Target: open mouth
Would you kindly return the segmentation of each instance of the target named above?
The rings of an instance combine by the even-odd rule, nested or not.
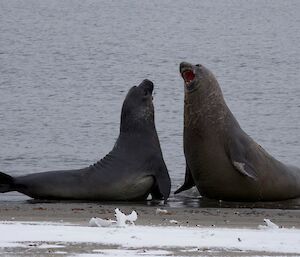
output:
[[[195,74],[194,74],[193,70],[187,69],[189,70],[186,70],[182,72],[182,76],[186,85],[187,86],[188,86],[193,82],[195,78]]]

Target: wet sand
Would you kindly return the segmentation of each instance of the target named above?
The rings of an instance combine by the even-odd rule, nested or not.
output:
[[[87,226],[89,221],[93,217],[107,218],[114,219],[114,208],[119,208],[125,213],[129,213],[135,209],[138,215],[137,225],[161,226],[171,225],[169,226],[203,226],[234,227],[257,228],[257,226],[263,224],[263,219],[266,218],[271,220],[279,226],[287,228],[295,227],[300,229],[300,210],[265,209],[261,208],[202,208],[188,207],[178,208],[165,206],[161,204],[154,205],[138,203],[129,204],[119,203],[96,203],[74,202],[49,202],[33,201],[11,202],[0,202],[0,219],[3,221],[34,221],[57,222],[69,223]],[[158,208],[167,210],[167,213],[156,213]]]
[[[46,222],[57,222],[63,225],[73,224],[83,226],[89,226],[88,222],[93,217],[97,217],[110,219],[114,219],[114,211],[116,207],[127,214],[134,210],[138,213],[138,218],[135,225],[159,226],[215,227],[236,228],[256,228],[260,225],[264,224],[263,219],[269,219],[280,227],[290,228],[294,227],[300,229],[300,209],[292,209],[246,208],[236,208],[236,204],[231,208],[229,204],[221,204],[227,208],[215,207],[171,207],[172,204],[163,205],[162,203],[147,202],[143,203],[99,203],[48,201],[24,200],[26,201],[0,201],[0,221],[7,221]],[[28,243],[28,244],[25,252],[24,247],[0,248],[0,252],[6,256],[69,256],[75,254],[96,254],[95,249],[101,250],[106,249],[118,249],[118,246],[113,246],[83,243],[65,244],[63,250],[55,249],[51,249],[51,246],[43,248],[40,244],[48,244],[53,245],[53,243],[41,242]],[[267,252],[251,252],[231,251],[220,249],[200,249],[197,251],[191,251],[183,252],[180,247],[168,250],[175,256],[279,256],[278,254]],[[167,213],[157,212],[157,209],[167,210]],[[285,256],[298,256],[294,254],[285,254]],[[139,249],[148,252],[150,249]],[[152,250],[167,250],[165,249],[151,249]],[[59,245],[58,241],[55,245]]]

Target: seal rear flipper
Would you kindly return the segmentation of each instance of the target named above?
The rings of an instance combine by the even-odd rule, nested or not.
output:
[[[176,194],[177,194],[181,192],[189,189],[195,186],[195,183],[190,170],[188,166],[189,165],[186,165],[186,169],[185,178],[184,184],[178,189],[173,193]]]
[[[14,181],[13,177],[10,176],[4,173],[0,172],[0,193],[6,193],[4,192],[14,191]]]
[[[258,176],[257,178],[258,173],[249,160],[247,160],[247,150],[244,145],[238,138],[234,138],[229,144],[228,150],[229,158],[234,168],[243,175],[254,180],[258,180]],[[250,144],[250,142],[245,142],[246,146]]]
[[[151,193],[153,199],[164,199],[164,202],[165,204],[170,194],[171,186],[171,182],[169,174],[166,166],[164,162],[165,161],[160,161],[161,164],[157,171],[155,175],[154,173],[155,183],[150,193]]]

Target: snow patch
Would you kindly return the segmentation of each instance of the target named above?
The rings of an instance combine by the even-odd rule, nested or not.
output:
[[[116,224],[116,221],[109,219],[107,219],[109,220],[100,218],[94,217],[89,221],[89,226],[94,227],[108,227],[112,226]]]
[[[128,223],[132,225],[134,225],[134,223],[137,219],[137,215],[136,211],[132,211],[131,214],[127,215],[122,212],[117,208],[115,210],[115,214],[116,220],[106,219],[105,219],[94,217],[89,221],[89,226],[94,227],[126,227]]]
[[[101,255],[116,256],[148,256],[146,257],[153,256],[164,256],[172,254],[172,252],[164,250],[154,250],[142,249],[138,250],[124,249],[103,249],[99,250],[93,250],[93,252]]]
[[[163,209],[157,208],[155,213],[157,214],[155,215],[161,214],[159,215],[169,214],[169,212],[167,210]]]
[[[133,210],[131,214],[127,215],[123,213],[117,208],[116,210],[115,208],[115,216],[117,220],[117,226],[121,227],[125,227],[127,222],[127,221],[132,225],[134,225],[134,223],[137,219],[137,215],[136,211]]]
[[[268,219],[264,219],[264,223],[265,221],[266,225],[259,225],[258,228],[261,229],[279,229],[279,226],[272,222]]]
[[[187,249],[205,249],[209,250],[222,249],[223,252],[235,250],[242,251],[256,251],[286,254],[300,255],[300,230],[283,228],[277,229],[275,234],[273,229],[247,229],[207,227],[177,227],[172,226],[166,227],[152,226],[128,226],[124,229],[116,229],[116,227],[108,227],[104,229],[97,229],[89,227],[75,226],[28,224],[13,223],[7,224],[0,223],[0,228],[1,234],[6,236],[0,236],[0,247],[19,247],[20,242],[25,247],[28,242],[39,244],[54,244],[59,242],[59,245],[68,245],[68,243],[95,243],[103,245],[117,245],[122,249],[135,248],[135,250],[177,248],[180,250]]]

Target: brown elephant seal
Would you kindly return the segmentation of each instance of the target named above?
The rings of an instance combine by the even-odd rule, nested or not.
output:
[[[185,91],[184,114],[184,150],[186,161],[186,167],[185,182],[175,193],[189,189],[195,185],[202,196],[215,199],[235,201],[275,201],[300,197],[300,169],[295,167],[288,166],[275,159],[242,130],[237,121],[225,103],[221,90],[215,77],[208,69],[201,65],[193,65],[184,62],[180,64],[180,72],[184,80]]]

